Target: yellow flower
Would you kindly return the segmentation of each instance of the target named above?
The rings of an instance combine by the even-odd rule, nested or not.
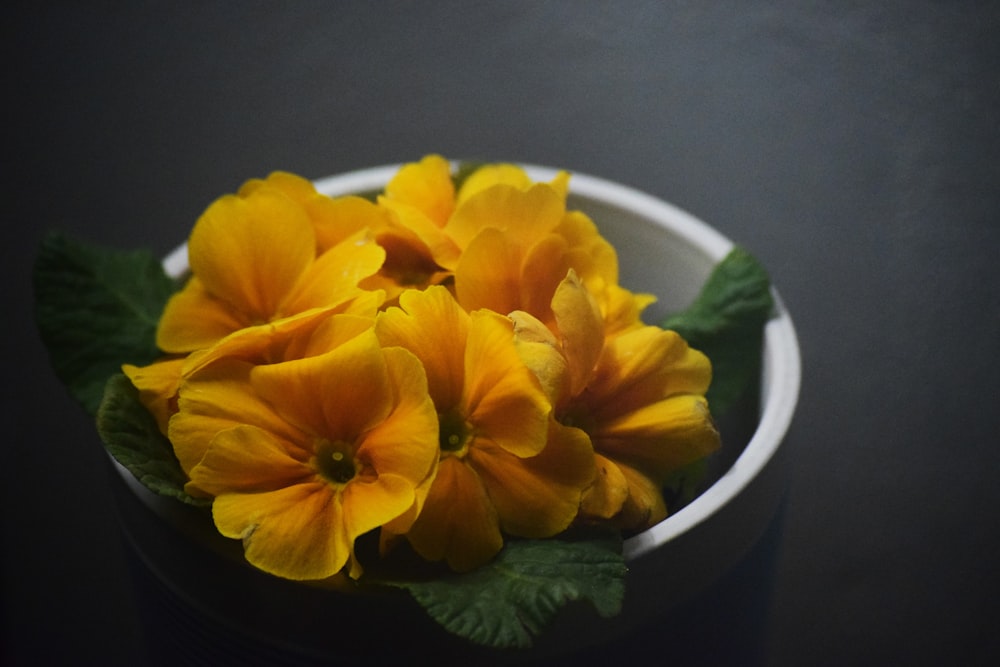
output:
[[[527,364],[533,369],[555,406],[558,421],[583,429],[589,436],[595,450],[598,474],[583,500],[581,512],[584,517],[611,519],[624,529],[642,529],[665,518],[666,507],[659,489],[670,473],[709,454],[719,447],[719,436],[711,420],[704,394],[711,380],[711,366],[706,356],[690,348],[677,333],[650,326],[631,327],[607,336],[598,303],[572,271],[559,286],[551,301],[556,326],[552,330],[526,312],[513,313],[520,351]]]
[[[400,306],[379,314],[375,329],[383,345],[407,348],[421,360],[427,373],[429,391],[439,415],[441,462],[420,515],[406,536],[416,551],[427,560],[446,560],[453,569],[466,572],[487,562],[503,547],[503,533],[527,537],[548,537],[565,529],[576,516],[583,488],[590,483],[594,472],[592,451],[583,433],[557,425],[551,418],[551,406],[535,378],[516,353],[511,319],[485,309],[467,315],[444,287],[432,287],[423,292],[407,291],[400,296]]]
[[[636,295],[618,286],[618,262],[615,250],[600,234],[595,224],[582,212],[565,210],[565,183],[558,178],[551,184],[510,185],[505,182],[491,185],[473,180],[481,172],[476,172],[469,180],[478,188],[459,204],[446,230],[458,238],[464,249],[455,269],[455,294],[460,304],[468,310],[487,308],[504,314],[519,310],[529,313],[551,327],[555,326],[551,305],[552,294],[571,269],[596,298],[609,331],[618,331],[641,325],[640,312],[654,299],[646,295]],[[520,170],[510,167],[499,174],[524,174]],[[513,175],[507,181],[519,181]]]
[[[259,183],[248,188],[245,196],[227,195],[214,202],[199,219],[190,236],[188,247],[192,277],[183,289],[171,298],[161,318],[157,334],[157,345],[166,352],[183,353],[205,348],[229,334],[242,328],[274,321],[312,308],[344,304],[362,293],[359,283],[379,270],[385,258],[384,250],[377,245],[364,227],[317,255],[317,232],[308,211],[279,187]]]
[[[248,179],[239,189],[237,194],[245,200],[255,193],[268,191],[285,196],[297,205],[312,223],[316,237],[316,255],[323,252],[363,229],[381,223],[382,216],[377,209],[361,197],[350,196],[334,199],[318,192],[312,182],[300,176],[286,172],[272,172],[266,179]]]
[[[332,576],[346,566],[351,577],[361,576],[361,567],[353,552],[356,538],[381,526],[400,534],[410,528],[438,459],[438,422],[419,360],[402,348],[383,349],[370,328],[327,352],[308,358],[257,366],[234,357],[223,357],[195,372],[180,385],[178,413],[170,420],[169,435],[179,459],[189,475],[188,491],[214,496],[212,511],[216,526],[223,535],[242,540],[247,560],[262,570],[290,579],[319,579]]]
[[[331,307],[314,309],[269,323],[238,329],[208,348],[185,355],[168,355],[143,368],[127,364],[121,368],[139,391],[139,400],[155,417],[162,433],[166,434],[168,420],[177,410],[177,392],[183,378],[221,359],[232,358],[255,364],[264,364],[315,355],[328,351],[348,338],[372,327],[376,311],[385,299],[382,291],[364,293],[347,303]]]

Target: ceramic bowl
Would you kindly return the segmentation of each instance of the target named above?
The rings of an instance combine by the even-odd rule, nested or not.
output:
[[[213,651],[220,656],[258,658],[273,650],[285,664],[294,653],[316,662],[329,652],[355,658],[381,656],[390,637],[405,645],[400,628],[435,646],[438,656],[476,653],[429,622],[410,600],[391,597],[367,599],[314,589],[264,575],[242,564],[238,544],[218,536],[204,516],[152,495],[121,468],[124,483],[118,504],[125,533],[134,549],[146,621],[168,630],[154,651],[191,651],[197,657]],[[770,523],[783,496],[786,473],[785,437],[797,403],[800,380],[800,356],[793,322],[775,289],[775,313],[765,328],[760,385],[734,418],[720,424],[724,447],[708,487],[690,503],[655,526],[624,541],[624,553],[629,569],[623,613],[604,620],[583,604],[565,608],[530,651],[506,656],[513,660],[560,655],[625,638],[661,613],[699,595],[741,560]],[[585,211],[618,251],[622,286],[657,295],[659,301],[645,312],[650,324],[691,303],[715,265],[732,249],[733,243],[704,222],[670,204],[626,186],[584,174],[572,174],[568,208]],[[399,168],[399,164],[352,172],[315,181],[318,191],[333,196],[379,191]],[[182,246],[163,261],[168,272],[176,276],[187,270],[186,248]],[[533,180],[548,181],[557,173],[553,168],[525,166]],[[364,647],[366,634],[384,637],[380,647]]]

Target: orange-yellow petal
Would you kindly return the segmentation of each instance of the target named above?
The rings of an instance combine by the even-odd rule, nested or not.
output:
[[[451,569],[461,572],[469,571],[489,562],[503,546],[496,511],[479,478],[473,470],[456,457],[450,456],[442,460],[421,513],[407,534],[407,538],[418,554],[430,561],[446,560]]]
[[[388,199],[406,204],[419,210],[439,227],[443,227],[449,218],[454,207],[455,197],[454,185],[451,176],[451,164],[441,156],[432,154],[425,157],[418,162],[404,165],[385,187],[385,195]]]
[[[189,240],[189,255],[192,272],[201,279],[207,291],[253,319],[265,322],[272,317],[315,256],[315,235],[311,221],[301,207],[288,197],[269,189],[261,189],[244,198],[228,195],[216,200],[197,221]]]
[[[538,455],[526,458],[518,457],[488,441],[479,441],[469,450],[468,463],[478,473],[496,509],[502,528],[509,534],[525,537],[542,538],[551,536],[567,528],[577,515],[583,489],[591,483],[595,473],[593,452],[588,437],[582,431],[552,422],[547,444]]]
[[[254,425],[291,443],[302,439],[301,431],[292,426],[266,402],[249,390],[248,382],[251,365],[239,360],[229,359],[210,365],[182,382],[178,394],[178,411],[168,422],[168,435],[182,468],[188,473],[200,462],[211,442],[219,432],[244,424]]]
[[[617,461],[624,462],[634,466],[656,481],[663,482],[671,472],[703,458],[717,449],[720,443],[719,435],[713,424],[704,398],[696,395],[676,395],[658,402],[641,406],[616,418],[598,422],[591,433],[596,448],[602,453]]]
[[[561,347],[567,359],[569,375],[569,388],[571,395],[578,395],[590,380],[604,347],[604,336],[602,318],[596,301],[579,279],[575,272],[571,270],[559,285],[552,297],[552,310],[558,327]]]
[[[481,166],[471,173],[464,181],[457,197],[459,203],[463,202],[483,190],[499,184],[503,184],[523,190],[528,188],[534,183],[522,168],[514,164],[496,163]]]
[[[321,255],[329,249],[367,229],[374,234],[388,223],[388,218],[383,211],[372,202],[358,196],[329,197],[318,195],[303,204],[313,222],[316,235],[317,255]]]
[[[169,417],[176,411],[176,398],[181,376],[181,372],[185,359],[181,357],[161,359],[149,365],[142,367],[126,364],[122,366],[122,370],[139,392],[139,399],[155,418],[161,433],[166,434]]]
[[[313,357],[254,367],[249,374],[249,380],[255,393],[270,404],[288,422],[305,431],[322,435],[332,440],[342,439],[350,442],[385,419],[392,409],[393,393],[382,352],[373,331],[366,331],[327,353]]]
[[[566,240],[568,260],[580,276],[582,280],[593,292],[598,285],[618,284],[618,262],[616,250],[600,233],[593,221],[585,214],[579,211],[568,211],[554,232]]]
[[[667,508],[659,484],[649,478],[631,466],[619,464],[619,468],[628,484],[629,494],[615,522],[621,529],[636,531],[643,530],[665,519],[667,515]]]
[[[547,326],[531,314],[521,311],[514,311],[509,316],[514,324],[515,342],[519,356],[536,377],[552,405],[557,408],[569,395],[569,373],[568,362],[556,337]]]
[[[388,378],[394,397],[393,409],[386,419],[364,432],[356,455],[382,474],[394,474],[410,480],[413,485],[421,482],[434,471],[438,458],[438,422],[436,409],[427,391],[427,381],[420,361],[410,352],[401,348],[388,348],[383,350]]]
[[[197,277],[191,277],[183,289],[171,296],[160,319],[157,330],[157,346],[168,353],[184,353],[207,347],[234,331],[252,324],[249,317],[228,303],[211,295]]]
[[[316,472],[308,466],[306,461],[293,457],[274,435],[256,426],[238,425],[219,432],[213,439],[201,460],[190,470],[191,485],[213,496],[231,492],[258,493],[282,488],[296,484],[315,481]]]
[[[421,361],[426,371],[430,395],[438,409],[444,411],[457,405],[461,397],[464,380],[464,357],[468,326],[468,316],[457,304],[445,287],[433,286],[424,291],[408,290],[399,296],[400,306],[391,308],[379,315],[376,321],[375,331],[383,346],[400,346],[412,351]]]
[[[608,520],[620,513],[629,495],[629,486],[628,481],[620,467],[608,458],[595,453],[595,463],[596,473],[592,484],[585,492],[581,501],[580,515],[584,518],[589,519]]]
[[[245,559],[261,570],[289,579],[302,580],[322,579],[337,574],[352,557],[352,537],[345,528],[342,505],[334,490],[325,482],[315,481],[257,493],[228,493],[217,496],[213,503],[213,517],[219,531],[225,536],[243,540]]]
[[[455,292],[458,302],[467,310],[486,308],[505,314],[517,310],[522,310],[520,295],[522,276],[521,272],[524,250],[520,243],[511,236],[498,229],[489,228],[480,232],[464,251],[455,269]]]
[[[465,386],[461,406],[462,412],[476,434],[480,434],[500,448],[520,457],[536,455],[545,447],[551,406],[537,380],[518,354],[511,320],[491,311],[481,310],[471,314],[465,352]]]
[[[480,167],[467,177],[458,194],[457,199],[460,203],[487,188],[500,184],[512,186],[522,190],[530,188],[534,183],[522,167],[511,164],[498,163],[485,165]],[[561,199],[565,200],[568,192],[569,174],[561,170],[548,184],[557,193]]]
[[[385,250],[364,230],[334,246],[318,257],[302,273],[301,278],[281,304],[280,315],[290,315],[317,307],[339,305],[359,295],[362,291],[358,286],[361,281],[377,273],[385,260]]]
[[[559,225],[565,210],[564,199],[548,184],[536,184],[524,190],[505,184],[498,184],[478,192],[461,203],[456,209],[444,229],[461,248],[465,248],[482,230],[490,228],[508,232],[525,246],[529,246]]]

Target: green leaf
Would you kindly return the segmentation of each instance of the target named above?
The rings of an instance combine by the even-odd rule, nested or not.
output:
[[[156,326],[167,300],[178,286],[164,272],[159,261],[149,252],[120,251],[88,245],[57,233],[52,233],[43,240],[34,268],[36,322],[57,376],[89,413],[95,414],[109,376],[120,371],[121,363],[148,364],[160,355],[155,343]]]
[[[771,316],[774,305],[767,273],[754,257],[738,246],[732,250],[715,268],[695,301],[688,309],[665,320],[661,326],[678,332],[693,347],[705,353],[713,363],[713,382],[707,394],[713,413],[722,414],[736,401],[760,371],[764,325]]]
[[[138,391],[124,374],[119,373],[108,379],[103,398],[96,415],[97,430],[109,453],[126,468],[146,487],[157,494],[174,498],[194,506],[208,506],[210,501],[190,496],[183,488],[188,479],[176,458],[169,440],[160,432],[155,419],[140,401]]]
[[[557,539],[509,541],[493,562],[470,573],[417,582],[389,582],[408,590],[429,615],[450,632],[478,644],[494,648],[527,648],[558,610],[572,600],[590,601],[601,616],[610,617],[620,612],[624,591],[625,567],[620,536],[609,536],[582,540]]]

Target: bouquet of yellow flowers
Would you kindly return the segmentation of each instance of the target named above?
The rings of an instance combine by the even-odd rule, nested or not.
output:
[[[705,394],[729,402],[759,358],[760,329],[772,309],[766,276],[745,252],[734,250],[693,307],[661,326],[645,324],[641,313],[655,298],[620,286],[616,251],[585,213],[566,209],[570,176],[562,171],[549,182],[534,182],[521,167],[502,163],[461,167],[432,155],[402,167],[379,194],[328,197],[309,181],[284,171],[251,181],[211,204],[196,223],[187,242],[188,273],[172,278],[151,255],[97,249],[54,234],[45,242],[35,270],[39,324],[58,375],[90,411],[109,452],[151,490],[209,511],[219,534],[242,542],[246,562],[278,577],[346,586],[375,585],[406,588],[449,630],[493,646],[530,643],[531,628],[517,627],[518,605],[554,607],[572,598],[588,598],[603,615],[620,608],[625,572],[620,537],[643,530],[668,516],[664,488],[673,490],[721,445]],[[456,596],[445,586],[491,587],[494,610],[494,623],[471,628],[443,602]],[[533,593],[507,594],[497,562],[512,568],[548,567]],[[735,338],[741,341],[724,378],[713,378],[710,349]]]

